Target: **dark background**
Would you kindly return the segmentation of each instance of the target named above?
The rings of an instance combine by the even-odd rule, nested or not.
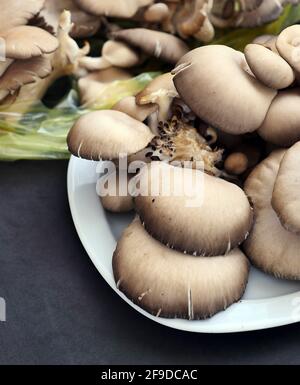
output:
[[[72,222],[68,204],[66,186],[67,161],[33,162],[0,163],[0,297],[5,297],[7,304],[7,322],[0,324],[0,364],[275,364],[300,364],[300,324],[259,332],[225,335],[206,335],[185,333],[166,328],[146,319],[131,308],[113,292],[95,269],[81,245]]]

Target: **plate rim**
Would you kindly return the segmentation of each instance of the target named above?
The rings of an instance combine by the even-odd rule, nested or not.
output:
[[[204,323],[208,321],[195,320],[193,321],[174,319],[156,317],[152,315],[136,305],[125,296],[121,291],[117,289],[116,285],[112,285],[105,272],[97,261],[90,249],[88,243],[79,223],[79,218],[75,215],[76,207],[73,191],[75,186],[73,175],[76,169],[76,163],[81,160],[72,155],[69,161],[67,171],[67,192],[69,205],[72,218],[76,231],[81,243],[90,259],[100,275],[117,295],[120,297],[135,310],[147,318],[163,326],[186,332],[212,334],[219,334],[238,333],[268,329],[283,326],[300,322],[300,313],[296,316],[291,316],[285,315],[281,318],[272,318],[265,320],[263,324],[257,325],[263,321],[246,323],[242,325],[236,326],[231,325],[226,328],[224,326],[214,329],[210,326]],[[241,300],[230,306],[232,307],[250,303],[261,305],[275,301],[288,301],[293,302],[293,299],[300,299],[300,291],[276,297],[264,299],[253,299]],[[196,323],[202,325],[200,329],[190,327]],[[172,324],[172,321],[181,322],[180,326],[176,325],[176,323]],[[291,314],[293,313],[293,309],[291,307]],[[90,161],[92,163],[99,163]],[[191,325],[188,327],[185,325]]]

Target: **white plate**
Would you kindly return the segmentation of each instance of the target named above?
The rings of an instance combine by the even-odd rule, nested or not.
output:
[[[83,160],[72,157],[70,161],[68,173],[68,190],[70,206],[73,218],[79,237],[89,256],[101,275],[114,290],[131,306],[140,313],[154,321],[169,327],[186,331],[209,333],[218,333],[239,332],[269,328],[294,323],[300,321],[300,282],[293,282],[278,280],[262,273],[252,267],[248,286],[243,300],[208,320],[202,321],[192,321],[176,319],[167,319],[154,317],[133,304],[117,289],[114,281],[112,267],[112,257],[117,241],[122,231],[133,218],[133,214],[129,215],[107,214],[102,207],[96,192],[96,182],[98,178],[96,171],[97,163]]]

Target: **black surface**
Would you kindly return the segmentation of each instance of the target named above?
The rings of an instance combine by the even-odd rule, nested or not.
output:
[[[231,335],[205,335],[185,333],[169,329],[154,323],[140,315],[123,302],[107,285],[93,266],[80,243],[73,225],[68,205],[66,189],[67,162],[19,162],[10,164],[0,163],[0,297],[5,297],[7,304],[7,322],[0,324],[0,364],[300,364],[300,324],[266,331]]]

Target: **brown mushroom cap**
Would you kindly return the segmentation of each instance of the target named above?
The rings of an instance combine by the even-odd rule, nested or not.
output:
[[[240,299],[244,293],[248,278],[249,264],[246,258],[238,248],[234,250],[226,256],[221,256],[208,258],[188,256],[176,251],[169,249],[151,237],[145,230],[137,218],[123,233],[113,257],[113,268],[115,280],[119,289],[133,302],[150,313],[156,316],[171,318],[198,319],[206,319],[223,310]]]
[[[49,58],[44,57],[31,58],[33,59],[15,61],[11,64],[3,75],[0,79],[0,101],[6,97],[10,94],[12,94],[18,90],[24,85],[35,82],[38,79],[42,79],[50,75],[52,68]]]
[[[113,37],[117,40],[119,40],[139,49],[149,55],[154,56],[164,61],[174,64],[184,55],[189,51],[188,46],[180,39],[168,33],[151,30],[143,28],[133,28],[119,31],[113,33]]]
[[[174,84],[180,96],[189,107],[203,120],[215,127],[228,133],[236,135],[255,131],[263,122],[273,99],[277,92],[265,86],[254,77],[250,70],[242,53],[225,46],[212,45],[193,50],[183,57],[179,62],[177,67],[174,71]]]
[[[126,18],[130,18],[135,15],[139,8],[152,4],[154,0],[112,0],[74,0],[77,5],[82,9],[88,13],[99,16],[115,17]]]
[[[261,45],[255,44],[250,44],[246,46],[244,53],[248,64],[255,77],[268,87],[276,89],[281,89],[289,87],[293,83],[295,79],[295,75],[293,70],[287,62],[277,54],[266,48]]]
[[[266,141],[279,146],[290,146],[300,140],[300,110],[299,106],[300,100],[300,88],[280,91],[272,103],[265,119],[258,131],[259,135]]]
[[[280,278],[291,279],[300,279],[300,260],[299,256],[300,242],[300,236],[286,230],[281,224],[279,219],[271,205],[272,194],[281,161],[284,155],[284,151],[280,150],[274,152],[266,159],[257,166],[247,179],[245,186],[245,190],[252,201],[254,205],[255,222],[252,231],[243,246],[247,255],[254,265],[266,272]]]
[[[178,250],[192,254],[207,256],[221,255],[227,253],[245,240],[252,225],[252,210],[245,194],[239,187],[223,180],[206,174],[201,171],[193,169],[176,167],[160,162],[152,162],[151,164],[143,168],[138,176],[141,188],[141,193],[135,197],[136,210],[140,216],[148,232],[161,242]]]
[[[288,150],[287,150],[281,162],[274,187],[272,199],[272,206],[279,218],[283,226],[289,231],[300,234],[300,197],[299,193],[300,189],[300,142],[298,142]]]
[[[127,175],[127,194],[123,193],[123,190],[120,194],[120,187],[119,172],[117,172],[112,175],[115,179],[116,182],[115,187],[116,191],[109,191],[109,194],[106,195],[102,194],[101,190],[99,191],[100,195],[101,202],[104,208],[109,211],[115,213],[123,213],[132,211],[134,208],[134,204],[133,197],[129,194],[128,189],[128,181],[131,179]]]
[[[76,156],[91,160],[95,160],[106,159],[104,160],[117,159],[120,155],[129,154],[133,154],[145,148],[152,139],[153,135],[148,127],[144,124],[119,111],[104,110],[91,112],[79,118],[70,131],[67,139],[69,148],[71,153]]]
[[[27,24],[27,22],[40,12],[44,4],[45,0],[1,0],[0,25],[0,31],[4,31],[9,30],[18,26],[22,26]]]
[[[280,54],[290,65],[296,71],[300,74],[300,62],[299,58],[300,42],[300,25],[294,25],[285,29],[281,32],[277,38],[276,42],[276,46]]]
[[[29,26],[20,26],[0,33],[0,37],[4,39],[6,48],[6,57],[13,59],[29,59],[33,57],[37,57],[43,54],[48,54],[53,52],[57,49],[59,44],[57,39],[49,33],[41,28]]]

